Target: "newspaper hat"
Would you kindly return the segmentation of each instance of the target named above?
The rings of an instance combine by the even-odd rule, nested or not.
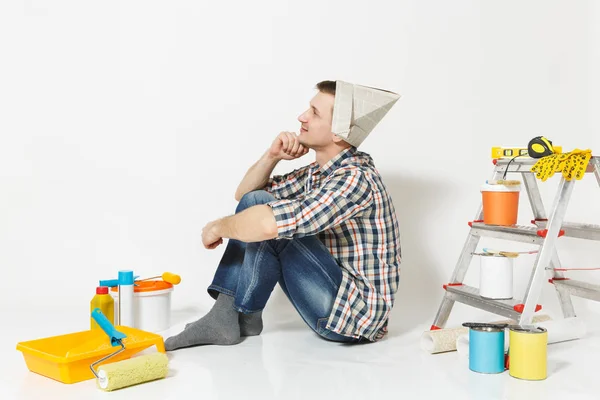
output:
[[[378,124],[401,96],[389,91],[353,84],[338,80],[336,83],[336,89],[332,122],[332,132],[353,146],[358,147],[366,138],[374,128]]]

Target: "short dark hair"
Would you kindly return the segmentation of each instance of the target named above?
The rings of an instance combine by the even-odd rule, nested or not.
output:
[[[317,82],[316,88],[321,92],[335,96],[336,92],[336,81],[326,80],[318,83]]]

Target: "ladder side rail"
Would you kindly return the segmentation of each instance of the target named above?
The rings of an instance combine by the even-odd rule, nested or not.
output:
[[[531,323],[537,301],[540,295],[545,276],[545,272],[547,268],[551,263],[559,233],[563,222],[566,211],[575,182],[574,180],[568,181],[562,176],[548,221],[547,233],[538,253],[524,299],[524,308],[519,323],[526,324]]]
[[[533,173],[529,172],[521,172],[528,195],[535,221],[546,220],[547,216],[539,190],[539,185]],[[555,286],[556,291],[564,317],[566,318],[575,316],[574,308],[572,302],[571,294],[561,286]],[[556,269],[561,269],[561,263],[555,246],[550,263],[553,279],[561,280],[565,278],[564,274]]]

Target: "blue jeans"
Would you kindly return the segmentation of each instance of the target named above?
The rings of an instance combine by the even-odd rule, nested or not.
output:
[[[230,239],[212,282],[208,289],[209,294],[214,298],[223,293],[234,297],[234,306],[237,311],[247,314],[263,310],[276,284],[279,283],[283,291],[307,325],[321,337],[331,341],[351,343],[361,340],[331,332],[326,327],[342,278],[341,268],[329,251],[315,235],[295,239],[269,240],[260,242],[246,243],[234,239]],[[255,205],[263,204],[276,199],[267,191],[254,191],[243,196],[236,209],[236,214]]]

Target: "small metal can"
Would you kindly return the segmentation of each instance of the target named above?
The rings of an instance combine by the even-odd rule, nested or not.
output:
[[[525,380],[544,380],[547,376],[547,346],[548,334],[546,328],[529,325],[511,325],[509,328],[509,374],[513,377]]]
[[[480,296],[487,299],[509,299],[513,298],[513,278],[514,258],[502,256],[480,256],[480,280],[479,282]]]
[[[505,357],[504,353],[505,333],[504,327],[492,326],[485,326],[475,326],[470,328],[469,335],[469,369],[475,372],[489,374],[502,373],[505,369]]]

